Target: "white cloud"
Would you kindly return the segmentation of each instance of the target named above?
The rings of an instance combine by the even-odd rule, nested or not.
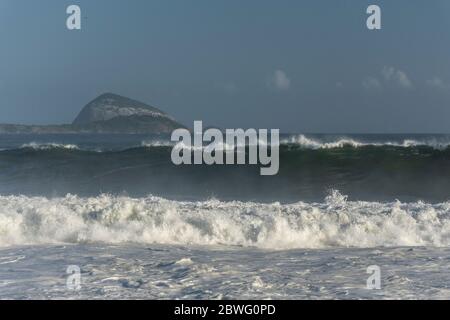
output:
[[[435,88],[441,90],[450,90],[450,84],[447,83],[440,78],[438,77],[433,77],[432,79],[428,80],[426,80],[426,84],[430,87]]]
[[[270,78],[268,82],[269,87],[273,88],[279,91],[286,91],[290,89],[291,81],[283,70],[276,70]]]
[[[362,82],[363,87],[366,89],[377,89],[385,87],[398,87],[404,89],[408,89],[414,86],[412,82],[404,71],[397,69],[393,67],[384,66],[381,71],[381,78],[370,76],[365,78]]]
[[[386,81],[390,81],[393,76],[395,72],[395,69],[392,67],[386,67],[385,65],[381,71],[381,73]]]
[[[373,77],[367,77],[363,80],[362,84],[364,88],[368,90],[377,89],[381,88],[381,84],[379,80]]]
[[[412,87],[412,83],[405,72],[400,70],[398,70],[393,67],[388,67],[384,66],[382,70],[382,75],[384,79],[387,83],[392,83],[403,88],[408,88]]]

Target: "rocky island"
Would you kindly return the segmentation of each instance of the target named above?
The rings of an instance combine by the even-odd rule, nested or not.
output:
[[[171,117],[171,116],[160,110],[147,104],[112,93],[106,93],[101,95],[86,105],[71,124],[55,125],[29,125],[7,124],[0,124],[0,134],[34,134],[101,133],[144,134],[162,134],[169,133],[178,128],[186,128]]]

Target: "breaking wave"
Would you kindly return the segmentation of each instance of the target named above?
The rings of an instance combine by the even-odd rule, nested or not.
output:
[[[426,139],[422,140],[408,139],[404,139],[400,141],[386,141],[380,142],[359,140],[354,138],[342,137],[336,138],[329,141],[311,137],[307,137],[306,135],[301,134],[299,135],[292,135],[286,138],[281,138],[279,144],[282,145],[294,145],[306,149],[311,149],[315,150],[320,149],[337,149],[346,147],[357,148],[370,146],[375,147],[397,147],[402,148],[429,147],[438,150],[446,150],[450,145],[450,141],[441,141],[437,139]],[[166,141],[142,141],[141,146],[144,147],[172,147],[176,145],[176,142]],[[220,143],[213,143],[215,149],[233,150],[234,146],[221,141]],[[186,146],[182,144],[178,144],[181,148],[190,149],[196,149],[191,146]],[[270,144],[259,139],[258,144]]]
[[[304,149],[318,150],[323,149],[358,148],[367,147],[374,147],[381,148],[386,147],[409,148],[426,147],[438,150],[444,150],[450,147],[450,137],[447,136],[422,138],[416,138],[394,139],[391,141],[382,139],[379,141],[373,139],[367,139],[355,137],[339,136],[320,137],[313,135],[296,134],[282,136],[279,143],[282,146],[292,146]],[[139,148],[162,148],[178,146],[184,149],[195,149],[196,147],[176,143],[166,138],[164,139],[150,139],[117,146],[109,148],[97,147],[93,147],[90,145],[79,145],[75,143],[49,142],[29,142],[20,144],[16,146],[1,147],[0,152],[9,150],[24,149],[42,150],[42,151],[59,149],[68,150],[78,150],[104,152],[125,150]],[[209,149],[214,148],[217,150],[233,150],[235,146],[224,142],[213,143],[213,146],[209,146]],[[259,139],[258,144],[271,144],[263,141]],[[206,143],[203,148],[208,147]],[[248,140],[246,144],[248,147]]]
[[[175,147],[179,149],[192,150],[204,150],[206,151],[214,149],[216,150],[231,151],[235,150],[236,147],[243,147],[251,145],[271,145],[262,140],[258,140],[258,142],[253,144],[249,144],[248,142],[244,143],[240,143],[232,144],[224,142],[214,142],[210,144],[206,144],[200,147],[198,147],[191,145],[187,145],[181,142],[161,141],[142,141],[141,146],[146,148],[159,147]]]
[[[165,140],[158,140],[154,141],[150,140],[145,140],[141,142],[141,147],[151,148],[152,147],[173,147],[175,144],[173,142]]]
[[[219,245],[253,247],[272,249],[397,246],[450,246],[450,202],[431,205],[423,202],[402,203],[397,201],[390,203],[349,201],[337,191],[333,191],[322,203],[297,202],[292,204],[244,202],[235,201],[227,202],[215,200],[194,202],[169,200],[152,196],[137,198],[121,196],[102,195],[97,197],[83,198],[72,195],[56,198],[17,196],[0,196],[0,246],[35,244],[100,242],[109,243],[121,243],[132,242],[145,244],[204,245]]]
[[[20,149],[24,149],[45,150],[60,149],[73,150],[77,150],[81,149],[76,145],[74,144],[70,144],[50,143],[43,143],[32,142],[24,144],[23,144]]]
[[[344,137],[335,139],[331,141],[323,141],[319,139],[311,138],[301,134],[282,139],[280,143],[285,144],[296,145],[304,148],[313,149],[334,149],[346,147],[351,147],[356,148],[368,146],[382,147],[386,146],[393,147],[409,148],[414,147],[430,147],[434,149],[441,150],[447,149],[450,145],[450,141],[440,141],[436,139],[428,139],[422,140],[406,139],[396,142],[392,141],[376,142],[367,142],[356,140],[358,139]]]

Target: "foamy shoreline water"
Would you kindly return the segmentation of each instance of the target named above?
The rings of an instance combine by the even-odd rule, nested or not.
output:
[[[59,246],[21,246],[0,250],[0,299],[450,299],[450,248],[405,247],[360,249],[352,248],[315,249],[311,250],[303,249],[275,251],[252,248],[217,246],[206,246],[135,245],[131,244],[107,245],[97,243]],[[77,291],[69,290],[66,285],[68,265],[78,265],[81,271],[81,288]],[[379,265],[381,272],[381,290],[367,290],[366,282],[369,275],[366,271],[369,265]]]

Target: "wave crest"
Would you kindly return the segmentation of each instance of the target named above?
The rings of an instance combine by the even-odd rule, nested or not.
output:
[[[74,150],[79,150],[79,148],[77,145],[73,144],[50,143],[45,143],[31,142],[29,143],[24,144],[19,148],[24,149],[45,150],[59,149]]]
[[[287,144],[296,145],[308,149],[334,149],[346,147],[351,147],[356,148],[370,146],[381,147],[385,146],[406,148],[417,147],[430,147],[439,150],[445,150],[450,146],[450,142],[443,142],[436,139],[421,140],[405,139],[400,142],[393,142],[389,141],[381,142],[367,142],[359,141],[353,138],[348,138],[344,137],[336,139],[333,141],[326,142],[318,139],[310,138],[302,134],[300,135],[292,136],[281,141],[282,144]]]

